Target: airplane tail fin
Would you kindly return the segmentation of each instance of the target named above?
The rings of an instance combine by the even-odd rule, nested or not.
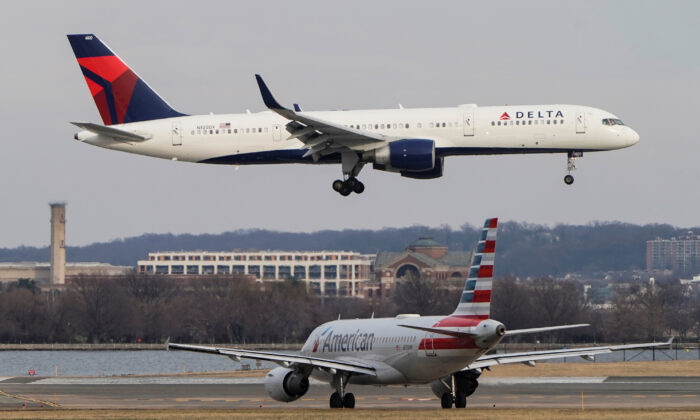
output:
[[[98,109],[104,124],[109,125],[174,117],[185,115],[176,111],[154,91],[95,35],[91,34],[72,34],[67,36]]]
[[[477,247],[474,251],[469,272],[460,301],[455,311],[451,316],[470,317],[484,319],[488,319],[490,315],[490,306],[495,253],[498,218],[486,219]]]

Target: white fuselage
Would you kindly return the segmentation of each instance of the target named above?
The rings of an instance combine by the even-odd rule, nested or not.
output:
[[[400,315],[395,318],[387,318],[344,320],[333,321],[321,325],[312,332],[300,351],[303,356],[361,362],[373,366],[376,370],[377,376],[352,376],[349,382],[359,384],[404,384],[427,383],[451,374],[462,369],[495,346],[502,337],[496,333],[496,328],[502,324],[494,320],[466,318],[449,316],[404,316]],[[460,338],[408,328],[400,325],[406,325],[431,328],[440,327],[448,327],[452,330],[476,335],[470,338]],[[332,374],[314,369],[312,374],[315,378],[328,382],[332,380]]]
[[[616,117],[609,112],[591,107],[570,105],[546,105],[479,107],[470,104],[451,108],[400,109],[308,112],[304,114],[320,119],[330,121],[363,131],[377,133],[396,138],[434,139],[437,156],[485,154],[549,153],[577,151],[599,151],[623,148],[634,144],[640,139],[635,131],[625,125],[603,125],[603,119]],[[230,164],[318,163],[339,162],[339,154],[327,155],[315,163],[311,156],[303,157],[305,145],[298,139],[286,140],[289,135],[285,126],[289,121],[270,110],[257,113],[185,116],[117,125],[112,127],[148,134],[151,138],[142,142],[119,141],[87,131],[78,132],[75,139],[102,147],[161,158],[194,162]]]

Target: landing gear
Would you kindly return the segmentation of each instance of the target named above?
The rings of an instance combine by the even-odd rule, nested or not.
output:
[[[330,408],[355,408],[355,398],[353,393],[345,393],[345,386],[349,378],[349,374],[336,374],[330,385],[335,387],[336,391],[331,394],[329,402]]]
[[[432,383],[431,388],[435,395],[440,397],[442,409],[456,408],[466,408],[467,404],[467,397],[473,394],[478,386],[477,379],[481,372],[471,371],[461,371]]]
[[[342,153],[341,154],[341,160],[343,176],[343,180],[335,180],[332,185],[334,190],[344,196],[348,196],[353,192],[360,195],[365,189],[365,185],[356,178],[359,174],[364,164],[357,153],[352,151],[347,151]]]
[[[343,406],[343,400],[338,392],[335,392],[331,394],[330,399],[330,408],[342,408]]]
[[[455,399],[454,404],[455,402],[455,408],[465,408],[467,405],[467,400],[465,392],[461,392],[457,391],[455,395]]]
[[[335,180],[332,184],[333,189],[337,192],[344,196],[348,196],[353,192],[360,194],[365,191],[365,185],[354,177],[350,177],[345,181],[339,180]]]
[[[355,404],[355,398],[353,393],[346,393],[344,397],[343,398],[343,407],[348,408],[354,408]]]
[[[441,400],[441,407],[444,409],[448,409],[452,408],[453,400],[454,399],[452,395],[452,393],[447,392],[442,395]]]
[[[574,178],[570,173],[576,169],[575,162],[576,158],[583,157],[583,152],[577,151],[569,151],[567,154],[567,168],[568,174],[564,177],[564,181],[566,185],[570,185],[574,183]]]

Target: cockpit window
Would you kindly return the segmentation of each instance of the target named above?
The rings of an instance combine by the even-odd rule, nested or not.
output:
[[[624,123],[619,119],[607,118],[602,120],[603,125],[611,125],[609,126],[618,125],[624,125]]]

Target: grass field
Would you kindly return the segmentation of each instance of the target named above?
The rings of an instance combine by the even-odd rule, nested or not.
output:
[[[269,409],[251,410],[59,410],[27,411],[0,411],[0,419],[150,419],[154,420],[215,419],[301,419],[319,420],[331,418],[344,419],[397,419],[401,420],[416,419],[462,419],[477,420],[500,419],[535,420],[556,419],[585,419],[622,420],[657,419],[671,420],[682,419],[700,419],[700,405],[695,409],[595,409],[582,411],[574,409],[486,409],[444,410],[440,409],[410,410],[376,410],[364,409],[342,410],[313,410],[305,409],[273,410]]]

